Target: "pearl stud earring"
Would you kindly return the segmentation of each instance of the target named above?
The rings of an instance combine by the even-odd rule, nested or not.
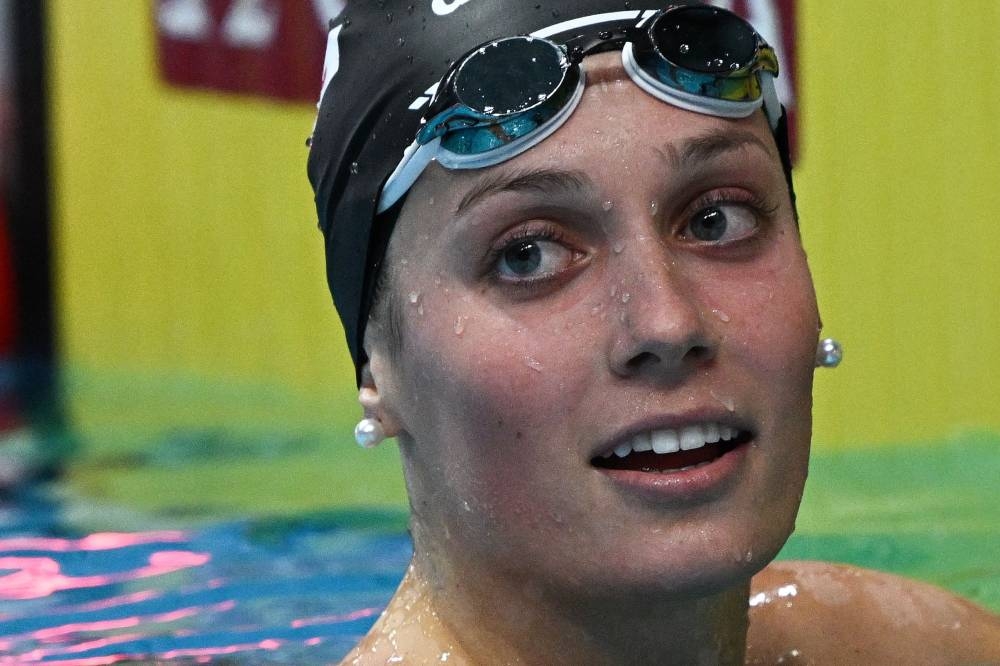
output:
[[[364,418],[356,425],[354,433],[356,442],[360,446],[367,449],[374,448],[380,444],[385,438],[385,433],[382,424],[378,419],[370,418]]]
[[[843,358],[843,349],[840,343],[836,340],[832,338],[827,338],[822,340],[818,343],[816,357],[816,367],[831,368],[835,368],[839,365]]]

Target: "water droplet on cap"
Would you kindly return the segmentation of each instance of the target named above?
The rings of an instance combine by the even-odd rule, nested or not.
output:
[[[680,53],[685,54],[689,53],[690,51],[690,45],[688,44],[680,44],[679,49]]]
[[[352,162],[350,166],[350,173],[356,176],[359,172],[359,164],[356,162]]]

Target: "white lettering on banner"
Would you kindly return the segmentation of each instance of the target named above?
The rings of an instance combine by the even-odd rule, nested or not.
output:
[[[212,18],[204,0],[161,0],[157,10],[157,21],[162,33],[171,38],[186,41],[200,41],[209,38],[212,26]]]
[[[234,0],[228,9],[222,24],[222,36],[226,43],[234,47],[262,49],[270,46],[276,36],[280,20],[280,8],[271,0]],[[156,16],[160,32],[166,37],[177,40],[203,42],[209,40],[215,28],[206,0],[159,0]],[[337,18],[346,9],[346,0],[311,0],[321,30],[326,31],[330,20]]]
[[[266,0],[235,0],[231,6],[223,22],[222,33],[224,40],[229,44],[236,47],[251,48],[266,48],[271,44],[276,34],[280,17],[279,10],[274,7]]]
[[[471,1],[472,0],[433,0],[431,8],[434,13],[439,16],[445,16],[452,13],[461,6]]]

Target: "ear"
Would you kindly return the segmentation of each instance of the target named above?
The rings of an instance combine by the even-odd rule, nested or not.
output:
[[[385,433],[386,437],[397,437],[401,430],[399,422],[386,397],[389,379],[385,372],[382,372],[382,365],[377,357],[365,363],[362,369],[358,400],[364,411],[364,417],[377,419],[381,424]]]

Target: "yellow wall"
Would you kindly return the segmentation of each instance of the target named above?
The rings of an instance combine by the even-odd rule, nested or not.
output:
[[[321,247],[304,170],[305,140],[313,119],[312,107],[170,89],[157,81],[150,3],[131,0],[55,0],[50,12],[54,163],[60,334],[72,414],[85,436],[100,442],[115,432],[135,437],[180,427],[327,428],[352,416],[353,375],[325,286]],[[840,370],[820,373],[817,390],[817,441],[832,446],[933,439],[968,430],[1000,428],[1000,405],[991,379],[1000,374],[1000,264],[993,255],[1000,246],[998,175],[1000,171],[1000,78],[993,63],[1000,26],[1000,3],[985,0],[956,3],[853,0],[848,2],[800,1],[802,159],[797,181],[805,240],[812,261],[828,332],[843,340],[848,356]]]

